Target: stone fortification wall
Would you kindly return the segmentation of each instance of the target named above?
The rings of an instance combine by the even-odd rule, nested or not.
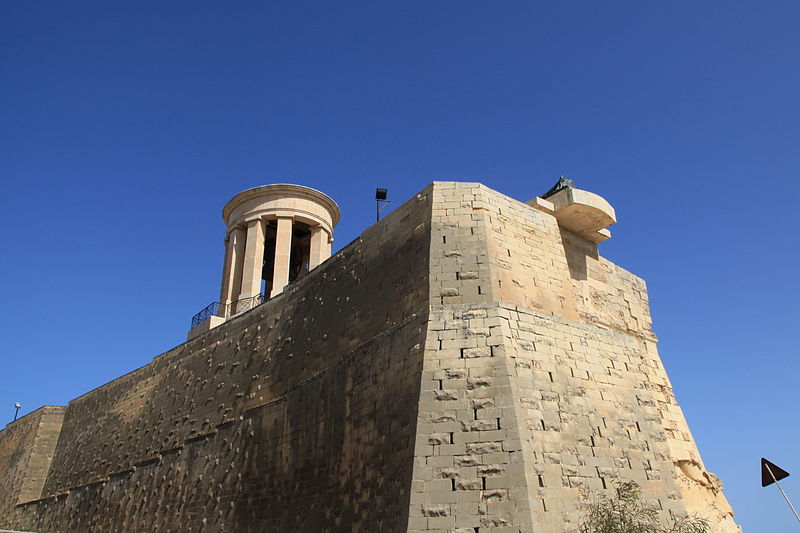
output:
[[[665,518],[690,512],[710,519],[716,532],[738,531],[716,478],[705,471],[657,353],[651,327],[645,282],[597,255],[597,245],[559,227],[554,217],[474,183],[435,183],[431,240],[431,313],[425,350],[409,526],[409,531],[512,531],[563,532],[577,528],[588,490],[610,491],[619,480],[636,480],[643,488],[646,499]]]
[[[599,256],[596,244],[560,227],[554,217],[476,183],[434,182],[431,239],[431,303],[444,305],[500,301],[518,304],[572,320],[653,339],[646,286],[643,280]]]
[[[14,527],[46,532],[225,531],[251,533],[275,531],[404,531],[407,512],[421,356],[420,340],[425,326],[422,319],[414,316],[343,357],[325,371],[286,392],[282,398],[244,412],[242,416],[161,453],[149,461],[139,461],[134,469],[114,474],[105,480],[74,488],[65,493],[18,507]]]
[[[694,512],[712,520],[716,531],[737,531],[718,486],[698,484],[685,476],[670,444],[677,404],[658,384],[663,372],[655,355],[641,338],[572,321],[517,305],[489,303],[436,307],[429,320],[423,373],[409,529],[413,531],[442,531],[460,527],[466,532],[512,526],[523,531],[560,533],[578,528],[586,500],[585,490],[611,490],[620,480],[635,480],[641,485],[648,504],[661,511],[662,518]],[[683,484],[704,492],[702,505],[691,503]]]
[[[706,471],[656,351],[644,281],[597,255],[597,245],[559,226],[554,216],[474,183],[435,182],[280,296],[160,356],[148,365],[70,402],[42,499],[18,506],[4,525],[43,531],[403,531],[437,533],[564,533],[576,529],[588,490],[610,491],[619,480],[639,481],[647,501],[664,517],[695,512],[711,520],[714,533],[738,532],[718,480]],[[24,434],[8,446],[26,450]]]
[[[11,525],[43,531],[293,531],[399,531],[405,529],[428,295],[427,282],[431,198],[424,190],[317,269],[272,300],[160,356],[150,364],[70,402],[42,500],[19,507]]]
[[[62,424],[65,408],[57,406],[45,406],[7,425],[0,433],[0,517],[9,515],[14,505],[40,497],[42,489]]]

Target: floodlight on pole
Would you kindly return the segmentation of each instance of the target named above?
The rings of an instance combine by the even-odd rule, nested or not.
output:
[[[19,411],[21,407],[21,405],[19,402],[15,402],[15,412],[14,421],[16,421],[18,416]]]
[[[381,211],[389,201],[387,198],[388,190],[384,188],[376,188],[375,196],[376,204],[376,222],[380,220],[380,215]]]

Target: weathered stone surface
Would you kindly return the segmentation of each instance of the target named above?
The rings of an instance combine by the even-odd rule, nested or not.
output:
[[[729,505],[704,468],[656,351],[644,281],[598,256],[597,243],[570,230],[581,226],[573,220],[564,228],[550,211],[517,202],[476,183],[435,184],[431,230],[430,285],[459,290],[456,294],[431,291],[431,307],[424,363],[434,379],[422,381],[422,398],[428,389],[452,403],[461,426],[453,432],[453,442],[417,450],[410,514],[418,517],[419,503],[448,488],[429,484],[429,464],[451,466],[455,492],[469,492],[477,478],[483,483],[482,501],[502,501],[506,507],[485,507],[476,528],[564,532],[578,529],[585,489],[610,490],[618,479],[639,481],[648,498],[665,519],[672,513],[697,513],[709,519],[715,532],[738,532]],[[420,403],[420,420],[434,415],[441,408],[436,404]],[[461,519],[460,508],[453,504],[450,515]],[[453,358],[448,347],[459,347],[461,356]],[[411,531],[435,531],[429,524]],[[459,377],[455,379],[438,379],[439,375]],[[424,437],[427,427],[417,424]]]
[[[40,531],[342,531],[403,531],[406,527],[421,367],[426,331],[430,197],[423,191],[278,297],[154,359],[152,363],[70,402],[41,499],[0,515],[0,525]]]
[[[0,517],[8,516],[16,504],[38,499],[41,495],[50,464],[59,436],[64,415],[65,408],[57,406],[45,406],[9,424],[0,433],[0,484]]]
[[[0,526],[49,531],[236,531],[568,532],[581,521],[584,490],[611,490],[618,480],[636,480],[659,515],[697,513],[711,520],[715,533],[738,532],[718,481],[704,467],[659,358],[643,281],[597,255],[597,244],[564,227],[542,201],[530,207],[475,183],[435,182],[276,298],[155,358],[153,362],[69,403],[46,480],[26,493],[33,500],[17,506],[41,426],[31,414],[0,433],[0,505]]]

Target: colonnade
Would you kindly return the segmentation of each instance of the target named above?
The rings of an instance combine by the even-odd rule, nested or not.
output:
[[[331,255],[332,235],[321,225],[313,226],[300,222],[295,223],[293,216],[264,216],[247,221],[245,225],[232,227],[225,240],[226,248],[220,299],[221,308],[225,309],[220,316],[236,315],[236,309],[229,309],[234,302],[254,298],[262,294],[262,280],[265,286],[264,298],[271,298],[280,293],[294,278],[290,274],[300,275],[315,268]],[[291,272],[293,254],[299,257],[299,272]],[[309,232],[307,237],[301,234]],[[271,259],[272,265],[266,262]]]
[[[331,255],[333,228],[339,220],[339,208],[331,198],[321,192],[304,186],[285,184],[273,184],[246,190],[232,198],[223,210],[223,217],[228,227],[225,242],[225,258],[221,288],[219,317],[228,317],[250,308],[258,303],[264,285],[263,299],[271,298],[282,292],[286,286],[316,267]]]

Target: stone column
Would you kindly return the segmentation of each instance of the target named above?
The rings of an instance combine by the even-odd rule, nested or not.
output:
[[[324,235],[323,242],[324,243],[323,250],[323,261],[328,258],[331,257],[333,240],[332,235],[327,232],[328,231],[323,231]]]
[[[265,230],[265,222],[261,219],[256,219],[248,222],[244,256],[240,298],[246,298],[253,297],[260,294],[261,286],[264,252]]]
[[[232,274],[232,301],[236,301],[241,297],[243,272],[246,243],[246,229],[242,227],[237,227],[233,233],[235,235],[234,250],[234,268]]]
[[[321,226],[311,227],[309,266],[309,270],[313,269],[326,259],[323,255],[323,251],[325,246],[323,240],[327,240],[327,235]]]
[[[275,259],[273,272],[272,289],[270,297],[280,294],[289,281],[289,272],[293,221],[292,217],[277,216],[277,223]]]
[[[220,309],[217,316],[225,317],[228,316],[227,309],[228,305],[237,299],[241,290],[242,268],[245,239],[245,234],[243,228],[237,227],[230,232],[226,241],[226,251],[221,292],[220,297]]]

